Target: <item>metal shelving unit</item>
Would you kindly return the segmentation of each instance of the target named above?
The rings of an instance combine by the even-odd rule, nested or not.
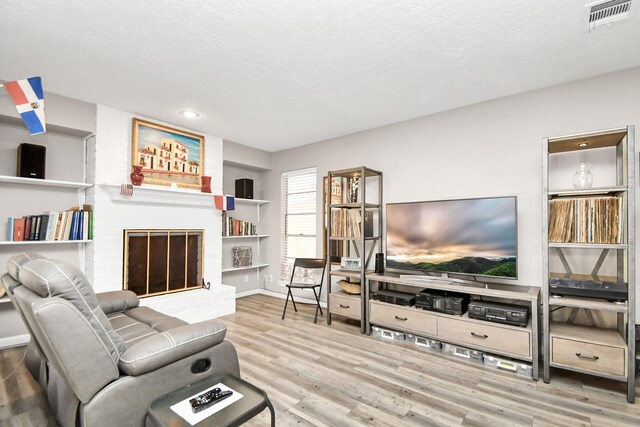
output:
[[[368,284],[365,276],[373,271],[368,267],[372,263],[373,253],[382,251],[382,210],[383,202],[382,183],[383,177],[381,172],[363,166],[354,168],[328,172],[328,182],[332,183],[335,178],[340,179],[343,185],[354,179],[358,179],[358,194],[357,201],[348,200],[348,192],[342,191],[342,203],[328,203],[326,247],[330,248],[332,242],[338,242],[344,246],[345,254],[354,253],[360,260],[360,271],[343,270],[336,267],[332,270],[331,260],[327,258],[327,324],[331,324],[331,315],[338,315],[348,317],[360,321],[361,333],[365,333],[368,315],[366,300],[368,293]],[[357,210],[361,219],[359,227],[359,236],[332,236],[332,213],[340,210],[347,211]],[[351,295],[341,291],[332,293],[332,282],[333,278],[359,280],[361,287],[361,295]],[[372,229],[373,235],[367,237],[365,224],[367,212],[372,212]],[[372,188],[376,190],[368,193]]]
[[[553,367],[626,382],[628,402],[634,402],[635,388],[635,218],[634,172],[635,168],[634,125],[623,128],[591,133],[543,139],[543,283],[542,292],[543,314],[543,340],[544,382],[550,382],[550,368]],[[549,201],[560,199],[578,199],[601,196],[613,196],[621,198],[623,218],[621,243],[563,243],[549,242]],[[549,190],[550,176],[561,171],[551,171],[549,164],[553,156],[581,155],[596,149],[607,149],[615,151],[615,185],[600,188],[556,190]],[[552,276],[578,279],[601,280],[606,278],[599,273],[609,256],[615,257],[615,274],[606,280],[628,283],[628,300],[616,303],[602,299],[569,297],[555,297],[550,295],[549,281]],[[616,328],[597,327],[593,311],[614,313]],[[572,310],[566,321],[552,321],[552,311],[565,307]],[[572,266],[565,254],[570,251],[582,257],[581,266]],[[557,257],[565,272],[551,272],[549,267],[552,257]],[[574,323],[579,310],[584,310],[590,326]],[[579,271],[577,275],[572,269],[584,270],[586,259],[596,259],[591,272]]]

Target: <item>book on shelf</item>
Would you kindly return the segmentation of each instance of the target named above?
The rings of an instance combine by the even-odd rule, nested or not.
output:
[[[49,211],[51,212],[45,212],[45,213],[48,217],[47,227],[44,240],[53,240],[55,228],[56,226],[56,222],[58,218],[58,212],[53,212]]]
[[[61,237],[61,240],[73,240],[71,239],[71,235],[73,220],[73,211],[70,210],[65,212],[65,219],[63,233]]]
[[[245,221],[228,216],[227,217],[226,210],[222,215],[222,234],[224,237],[239,236],[248,236],[257,235],[257,226],[251,222]]]
[[[362,229],[362,218],[360,210],[350,209],[340,209],[331,211],[331,237],[361,237]],[[371,212],[365,210],[365,218],[364,233],[365,237],[373,237],[373,216]]]
[[[13,218],[13,241],[23,241],[24,239],[25,221],[23,218]]]
[[[569,198],[553,199],[549,201],[549,227],[548,234],[549,242],[558,243],[579,243],[612,244],[622,243],[624,230],[624,205],[622,197],[612,196]]]
[[[93,216],[93,212],[90,205],[85,205],[81,208],[75,207],[63,212],[47,211],[40,215],[27,215],[20,218],[12,217],[8,218],[8,223],[7,240],[12,241],[44,241],[83,240],[92,238]]]
[[[48,213],[43,215],[39,216],[39,220],[40,224],[39,224],[37,236],[38,236],[36,240],[46,240],[46,234],[48,226],[49,217]]]
[[[30,223],[31,225],[30,218],[28,217],[23,217],[23,219],[25,222],[24,232],[23,236],[23,240],[29,240],[30,232]]]
[[[40,215],[33,215],[32,218],[31,231],[30,240],[39,240],[39,233],[42,216]]]
[[[14,240],[14,225],[15,227],[14,218],[9,216],[8,221],[7,236],[7,240],[11,241]]]

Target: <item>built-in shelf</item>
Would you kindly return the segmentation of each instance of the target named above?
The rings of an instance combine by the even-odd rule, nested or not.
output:
[[[40,186],[49,186],[61,188],[89,188],[93,186],[93,184],[77,182],[43,179],[28,178],[8,176],[0,176],[0,182],[15,184],[20,184]]]
[[[249,199],[240,198],[236,198],[234,199],[235,203],[246,204],[250,204],[261,205],[266,204],[271,202],[269,200]]]
[[[620,249],[627,249],[629,245],[625,244],[607,244],[585,243],[549,243],[548,246],[550,248],[568,248],[591,249],[611,249],[615,250]]]
[[[570,190],[561,190],[549,191],[548,194],[551,197],[560,197],[583,196],[587,196],[610,195],[619,194],[623,193],[627,191],[627,186],[612,186],[614,187],[590,188],[591,189],[577,190],[574,189]]]
[[[23,335],[18,335],[2,338],[0,338],[0,349],[4,349],[14,347],[22,346],[28,343],[31,338],[29,334],[21,334]]]
[[[269,266],[269,264],[264,263],[266,264],[257,264],[249,266],[243,267],[227,267],[222,269],[222,273],[232,272],[235,271],[239,271],[257,269]]]
[[[26,245],[32,245],[53,244],[67,244],[76,243],[74,244],[92,242],[92,240],[35,240],[33,241],[0,241],[0,246]]]
[[[245,235],[241,236],[222,236],[223,239],[257,239],[269,237],[269,235]]]

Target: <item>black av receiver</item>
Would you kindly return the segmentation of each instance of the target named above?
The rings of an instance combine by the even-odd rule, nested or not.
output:
[[[425,289],[416,295],[416,299],[415,304],[416,308],[420,308],[425,310],[434,311],[457,315],[461,315],[466,313],[470,298],[468,294],[456,293],[457,292],[442,291],[430,289]]]
[[[482,301],[471,301],[468,306],[469,316],[471,318],[518,326],[526,327],[528,323],[529,311],[529,307],[514,304],[510,304]]]
[[[404,292],[389,290],[379,290],[373,294],[374,301],[376,300],[388,303],[405,306],[413,306],[415,302],[415,294]]]

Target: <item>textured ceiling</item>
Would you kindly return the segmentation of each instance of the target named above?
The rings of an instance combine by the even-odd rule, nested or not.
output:
[[[57,0],[1,0],[0,9],[0,79],[9,80],[42,75],[45,90],[163,120],[267,151],[276,151],[487,100],[640,65],[640,20],[633,4],[633,19],[588,33],[584,5],[590,0],[499,0],[489,1],[439,0],[398,1],[388,0],[279,0],[265,1],[121,0],[101,1]],[[177,114],[188,107],[202,114],[191,122]]]

